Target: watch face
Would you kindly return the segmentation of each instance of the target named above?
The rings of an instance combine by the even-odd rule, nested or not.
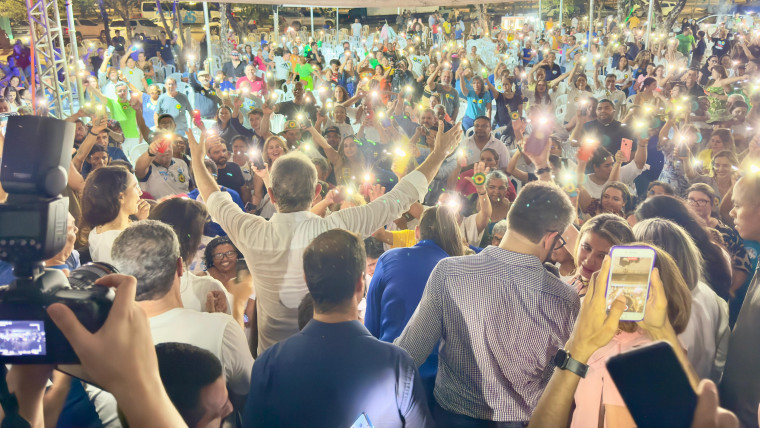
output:
[[[566,363],[569,356],[567,352],[563,349],[559,349],[555,356],[554,361],[555,366],[559,368],[565,368]]]

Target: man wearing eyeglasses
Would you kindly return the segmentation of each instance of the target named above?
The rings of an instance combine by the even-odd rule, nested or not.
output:
[[[527,423],[554,369],[553,358],[569,337],[580,306],[577,294],[544,268],[543,263],[549,259],[553,250],[565,243],[561,234],[575,218],[574,209],[567,195],[555,185],[543,182],[531,182],[524,187],[512,205],[507,218],[507,229],[498,247],[490,246],[477,255],[443,259],[432,272],[416,311],[401,335],[394,343],[407,350],[419,367],[440,340],[439,365],[434,394],[436,401],[433,414],[438,426],[485,426],[494,421],[521,426]]]

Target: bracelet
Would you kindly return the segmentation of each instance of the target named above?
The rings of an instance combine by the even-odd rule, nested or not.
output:
[[[88,132],[88,134],[92,135],[97,137],[98,134],[92,132],[91,128]]]
[[[479,193],[478,191],[478,195],[483,196],[484,196],[488,193],[485,192],[483,193]]]
[[[150,152],[150,150],[148,150],[146,151],[150,158],[151,157],[155,157],[157,155],[155,154]]]
[[[541,175],[545,173],[549,173],[551,172],[551,168],[549,167],[545,167],[537,170],[536,171],[536,175]]]

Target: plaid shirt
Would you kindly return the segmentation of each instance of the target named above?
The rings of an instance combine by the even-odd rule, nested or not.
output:
[[[443,259],[432,272],[419,305],[402,334],[394,343],[407,350],[419,367],[440,339],[439,365],[434,394],[439,405],[448,411],[483,420],[527,422],[553,372],[553,357],[568,339],[580,308],[579,297],[573,289],[545,270],[538,257],[512,252],[496,247],[488,247],[478,255]]]

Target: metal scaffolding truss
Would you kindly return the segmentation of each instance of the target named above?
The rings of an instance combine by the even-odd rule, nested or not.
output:
[[[44,92],[44,99],[52,99],[48,106],[50,112],[59,118],[65,118],[64,109],[71,111],[73,104],[73,96],[71,88],[68,66],[68,57],[64,48],[64,41],[57,0],[26,0],[30,30],[30,45],[33,50],[35,70],[39,85],[36,89],[38,93]],[[59,76],[63,78],[59,83]]]

